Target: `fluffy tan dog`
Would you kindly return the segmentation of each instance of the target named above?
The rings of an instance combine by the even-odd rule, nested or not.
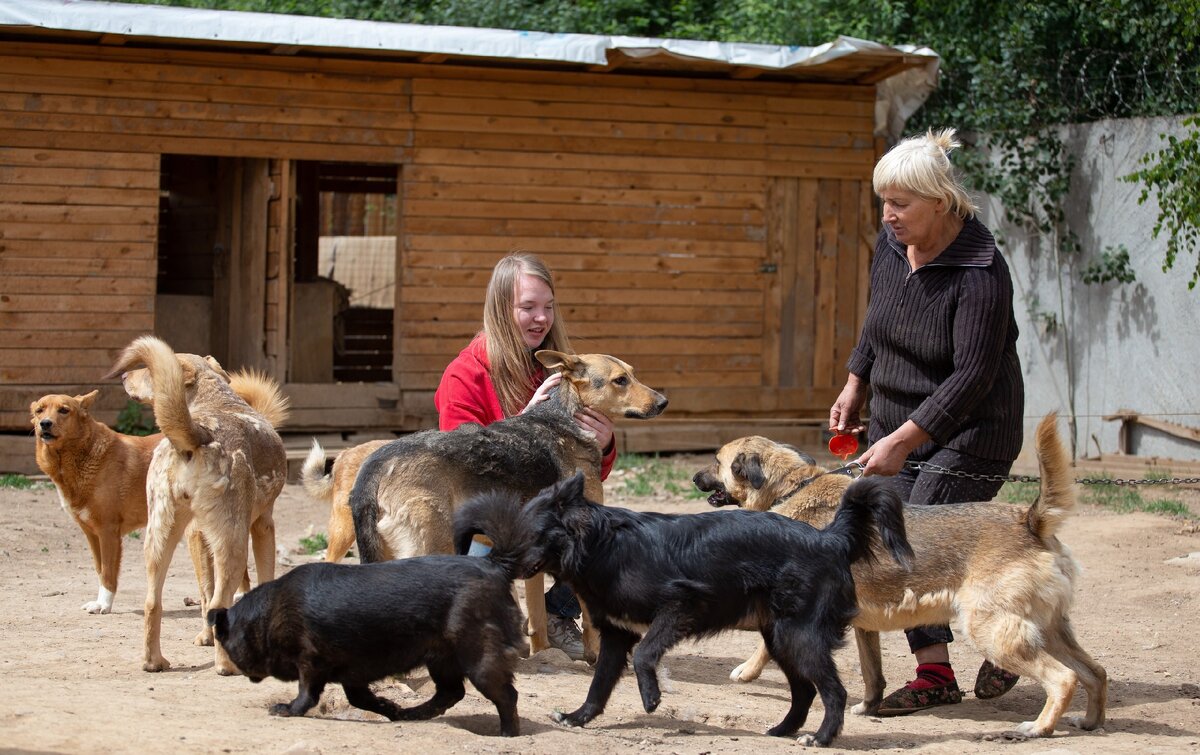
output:
[[[1095,729],[1105,721],[1107,674],[1077,643],[1068,617],[1077,565],[1056,533],[1075,506],[1069,461],[1058,435],[1053,413],[1041,421],[1036,434],[1036,449],[1042,475],[1039,499],[1027,509],[995,502],[905,507],[906,529],[915,554],[911,571],[904,571],[878,551],[874,564],[856,563],[853,570],[860,613],[853,621],[866,692],[863,701],[852,710],[869,716],[878,710],[885,686],[880,659],[879,633],[917,626],[946,624],[957,616],[974,645],[996,666],[1040,682],[1048,698],[1038,719],[1019,724],[1015,733],[1027,737],[1049,736],[1071,701],[1077,681],[1086,689],[1088,699],[1086,716],[1070,722],[1084,729]],[[754,510],[771,511],[820,527],[830,521],[850,477],[830,474],[793,448],[756,436],[731,441],[718,451],[716,463],[696,473],[694,481],[714,506],[732,504]],[[762,648],[730,675],[737,681],[757,679],[770,655]]]
[[[374,451],[390,441],[386,440],[369,441],[341,451],[336,457],[329,475],[325,473],[326,453],[315,439],[302,468],[300,478],[303,486],[310,496],[330,505],[326,561],[335,563],[344,558],[355,541],[354,523],[349,503],[349,495],[362,462]]]
[[[285,418],[288,404],[272,381],[263,378],[249,389],[257,394],[252,406],[230,387],[228,376],[213,359],[174,352],[162,340],[146,335],[129,344],[110,373],[120,374],[129,396],[153,403],[156,420],[165,437],[155,450],[147,476],[148,517],[145,546],[148,581],[144,623],[145,644],[143,669],[158,672],[171,666],[161,652],[162,589],[175,547],[192,521],[203,539],[202,552],[192,554],[208,571],[202,573],[202,617],[209,609],[229,607],[246,568],[248,540],[252,539],[259,584],[274,578],[275,559],[273,504],[286,479],[286,453],[274,426]],[[238,674],[237,668],[217,644],[215,668],[219,674]],[[211,642],[211,629],[203,624],[197,642]]]

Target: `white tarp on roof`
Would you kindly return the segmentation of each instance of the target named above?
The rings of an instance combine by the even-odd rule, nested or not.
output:
[[[789,46],[583,34],[551,33],[445,26],[434,26],[262,13],[254,13],[73,0],[1,0],[0,26],[21,27],[162,39],[217,41],[299,47],[391,51],[606,66],[609,50],[640,59],[664,54],[679,58],[780,71],[815,66],[862,52],[888,52],[925,59],[924,65],[881,82],[876,133],[895,133],[935,87],[939,58],[930,48],[893,46],[847,37],[816,47]]]

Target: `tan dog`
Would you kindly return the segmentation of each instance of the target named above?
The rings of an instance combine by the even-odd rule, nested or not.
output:
[[[300,476],[301,483],[310,496],[330,505],[327,545],[325,561],[335,563],[344,558],[355,542],[354,522],[349,504],[349,496],[362,462],[374,451],[390,441],[384,440],[369,441],[341,451],[336,457],[329,475],[325,473],[326,455],[319,443],[314,439],[312,447],[303,465]]]
[[[1075,505],[1068,457],[1059,438],[1053,413],[1039,423],[1035,445],[1041,470],[1040,498],[1028,508],[992,503],[905,507],[906,529],[916,555],[910,572],[899,568],[878,550],[874,564],[855,564],[853,570],[860,614],[853,621],[866,692],[862,703],[853,707],[854,713],[872,715],[878,710],[884,690],[878,633],[917,626],[946,624],[957,615],[974,645],[996,666],[1039,681],[1048,698],[1038,720],[1021,723],[1015,731],[1025,737],[1049,736],[1072,699],[1077,680],[1088,695],[1087,715],[1070,723],[1089,730],[1104,724],[1107,673],[1078,645],[1068,615],[1077,565],[1056,533]],[[716,463],[698,472],[693,481],[702,490],[712,492],[709,501],[715,506],[734,504],[753,510],[769,510],[820,527],[830,521],[850,477],[821,474],[826,471],[795,449],[755,435],[733,441],[719,449]],[[762,648],[730,675],[737,681],[757,679],[770,655]]]
[[[145,526],[147,519],[145,476],[154,450],[163,435],[134,436],[118,433],[92,417],[89,410],[100,391],[95,390],[82,396],[55,394],[43,396],[31,404],[31,418],[36,438],[36,463],[55,485],[62,505],[83,531],[91,552],[99,586],[96,599],[83,604],[82,609],[93,614],[110,614],[118,583],[124,535]]]
[[[454,552],[453,517],[455,509],[470,497],[492,490],[509,492],[526,501],[552,483],[570,478],[578,469],[583,471],[587,498],[602,503],[601,452],[593,436],[578,427],[573,415],[586,406],[612,417],[647,419],[660,415],[667,405],[667,398],[638,381],[628,363],[603,354],[572,355],[543,349],[535,355],[542,365],[563,375],[563,380],[544,401],[524,413],[483,427],[468,423],[448,432],[424,431],[387,443],[363,460],[349,499],[362,563],[421,555]],[[533,653],[548,647],[542,574],[525,581]],[[599,644],[584,607],[584,645],[594,658]]]
[[[193,551],[193,558],[212,567],[202,574],[202,617],[209,609],[229,607],[246,568],[248,540],[252,539],[259,584],[274,578],[275,558],[273,504],[286,479],[286,453],[273,425],[286,417],[287,403],[273,382],[262,378],[254,408],[230,388],[228,377],[214,359],[175,353],[162,340],[146,335],[134,341],[119,358],[111,374],[121,373],[128,394],[137,399],[152,402],[156,419],[165,436],[156,449],[147,475],[148,519],[145,545],[148,585],[144,622],[145,645],[143,670],[160,671],[171,666],[161,653],[162,588],[175,548],[192,520],[203,539],[202,552]],[[215,666],[219,674],[235,674],[239,672],[218,644]],[[196,641],[208,642],[212,631],[205,625]]]

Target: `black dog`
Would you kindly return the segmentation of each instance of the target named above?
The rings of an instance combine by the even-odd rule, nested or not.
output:
[[[254,588],[230,609],[214,609],[207,614],[217,638],[239,670],[255,683],[268,676],[299,681],[299,693],[291,703],[271,706],[271,715],[301,716],[316,704],[326,684],[340,682],[351,705],[397,720],[423,720],[442,714],[465,696],[464,676],[498,709],[502,736],[519,735],[513,668],[524,643],[520,611],[511,595],[511,579],[530,575],[516,572],[510,541],[500,532],[488,557],[432,556],[361,565],[307,563],[275,580]],[[424,703],[407,710],[372,693],[368,684],[386,676],[407,672],[424,663],[435,685],[435,695]]]
[[[582,497],[583,477],[577,476],[547,488],[523,507],[499,493],[469,501],[456,515],[455,546],[464,552],[474,534],[519,530],[527,542],[524,571],[545,570],[569,584],[586,606],[601,638],[598,662],[586,700],[576,712],[554,715],[560,723],[581,727],[602,712],[632,650],[634,668],[645,711],[654,712],[661,698],[655,667],[667,650],[685,638],[707,637],[730,628],[760,630],[770,652],[788,678],[793,704],[784,719],[767,733],[779,736],[790,735],[803,725],[816,692],[821,695],[825,718],[815,735],[802,740],[827,746],[842,727],[846,695],[831,653],[842,644],[857,603],[849,564],[868,557],[877,531],[893,557],[904,565],[913,554],[906,540],[900,499],[877,481],[863,480],[848,488],[834,521],[823,531],[775,514],[742,510],[685,515],[642,513],[595,504]]]

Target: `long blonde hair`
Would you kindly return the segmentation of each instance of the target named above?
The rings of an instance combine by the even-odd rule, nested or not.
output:
[[[545,264],[536,256],[525,253],[512,253],[500,260],[494,268],[485,296],[483,327],[489,364],[489,373],[505,415],[512,416],[520,412],[528,400],[532,387],[533,376],[538,366],[524,341],[514,315],[516,285],[521,275],[530,275],[542,280],[554,294],[553,278]],[[560,308],[555,307],[554,320],[541,347],[572,353]]]
[[[931,128],[926,134],[902,140],[878,161],[873,174],[873,189],[878,194],[889,188],[911,192],[926,199],[945,201],[949,210],[964,220],[974,216],[978,209],[952,171],[949,154],[962,145],[955,137],[956,129],[948,128],[936,133]]]

